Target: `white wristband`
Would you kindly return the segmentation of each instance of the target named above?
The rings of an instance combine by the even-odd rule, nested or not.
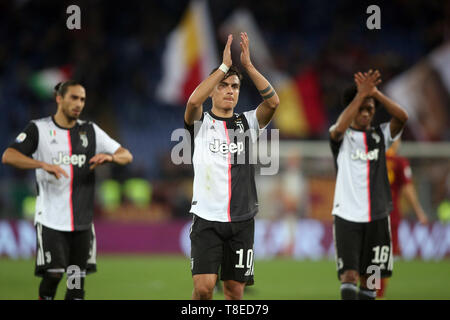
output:
[[[219,68],[219,69],[225,73],[226,75],[227,71],[228,73],[229,67],[227,66],[223,63],[222,63]]]

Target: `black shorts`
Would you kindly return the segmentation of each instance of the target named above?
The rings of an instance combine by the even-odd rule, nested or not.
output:
[[[389,217],[365,223],[361,223],[353,222],[334,216],[333,232],[336,252],[336,261],[339,280],[341,274],[347,270],[355,270],[361,275],[370,275],[374,274],[374,266],[378,267],[382,278],[390,277],[392,275],[393,263],[393,258]]]
[[[60,231],[48,228],[37,222],[36,229],[37,245],[35,267],[35,276],[43,276],[46,271],[64,273],[69,266],[77,266],[83,274],[88,274],[96,271],[96,242],[94,226],[89,229],[82,231],[76,231],[70,232]]]
[[[191,245],[191,269],[192,275],[199,274],[219,274],[219,266],[221,270],[220,278],[222,281],[229,280],[233,280],[246,283],[248,285],[254,284],[254,255],[253,251],[254,237],[254,218],[240,222],[219,222],[206,220],[194,215],[190,233]]]

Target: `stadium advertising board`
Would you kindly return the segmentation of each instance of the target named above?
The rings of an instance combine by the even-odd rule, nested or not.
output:
[[[300,260],[305,259],[317,260],[326,258],[334,259],[334,247],[331,223],[325,223],[317,220],[307,219],[284,221],[257,220],[255,232],[255,258],[260,259],[270,259],[281,256]],[[126,224],[114,222],[95,221],[98,250],[98,254],[121,253],[146,254],[160,253],[189,255],[190,250],[189,233],[191,222],[179,221],[156,224]],[[433,223],[427,226],[408,221],[402,221],[399,230],[399,240],[403,258],[408,260],[412,259],[435,260],[450,258],[450,224]],[[7,257],[13,259],[29,259],[35,254],[36,233],[31,221],[23,220],[0,220],[0,257]]]

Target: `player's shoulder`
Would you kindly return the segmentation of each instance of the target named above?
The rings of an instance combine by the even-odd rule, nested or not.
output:
[[[252,109],[250,109],[250,110],[239,113],[235,113],[235,115],[236,119],[244,119],[249,123],[257,123],[258,120],[256,114],[256,108]]]
[[[372,125],[372,130],[382,133],[384,136],[384,132],[389,129],[390,122],[383,122],[373,126]]]
[[[93,125],[96,123],[93,121],[89,120],[85,120],[77,119],[77,124],[80,125]]]
[[[45,124],[52,123],[53,121],[51,116],[47,116],[47,117],[40,118],[38,119],[34,119],[30,120],[30,123],[37,124]]]
[[[89,120],[85,120],[77,119],[77,125],[82,128],[85,128],[90,127],[95,129],[96,125],[98,128],[98,125],[93,121]]]
[[[243,116],[247,117],[252,116],[256,114],[256,108],[253,109],[252,109],[239,113],[235,113],[236,116]]]
[[[43,130],[49,127],[52,128],[54,125],[54,123],[51,116],[48,116],[46,117],[35,119],[30,120],[27,126],[27,130],[34,130],[38,132],[38,131]]]

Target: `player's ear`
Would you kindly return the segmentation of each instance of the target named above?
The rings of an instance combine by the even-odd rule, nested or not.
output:
[[[61,103],[62,99],[62,96],[58,94],[56,96],[56,100],[57,104]]]

